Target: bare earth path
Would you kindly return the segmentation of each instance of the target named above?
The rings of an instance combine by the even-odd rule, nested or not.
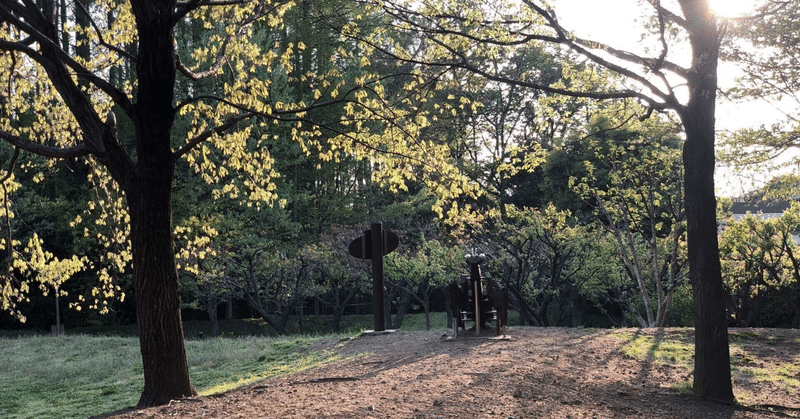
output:
[[[731,406],[697,399],[679,391],[691,382],[690,370],[682,367],[626,356],[622,348],[630,343],[619,336],[620,330],[606,331],[554,328],[511,328],[502,339],[492,335],[443,338],[442,332],[399,332],[381,335],[365,335],[341,344],[337,341],[319,341],[310,350],[335,350],[347,358],[328,366],[258,383],[220,395],[175,401],[168,406],[118,413],[115,418],[501,418],[800,418],[800,388],[753,378],[734,367],[734,382],[739,401],[745,406]],[[733,364],[755,363],[758,368],[775,369],[786,363],[797,365],[800,330],[749,330],[759,344],[732,348]],[[691,341],[691,330],[679,329],[664,332]],[[631,334],[654,334],[658,331],[630,329]]]

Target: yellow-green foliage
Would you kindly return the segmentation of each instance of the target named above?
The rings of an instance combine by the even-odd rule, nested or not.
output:
[[[27,278],[17,287],[16,291],[8,290],[8,297],[4,288],[3,308],[9,311],[22,322],[26,320],[25,316],[15,310],[15,301],[9,297],[15,292],[17,301],[29,301],[26,295],[29,290],[31,282],[36,283],[45,297],[52,291],[59,297],[68,295],[65,290],[60,289],[61,285],[75,274],[85,269],[89,261],[86,257],[73,256],[68,259],[60,259],[42,248],[43,242],[35,232],[24,249],[23,255],[18,255],[10,261],[11,265]]]
[[[436,213],[453,217],[468,209],[454,202],[457,196],[479,194],[481,190],[452,163],[450,146],[425,137],[424,132],[439,116],[474,111],[480,105],[464,95],[454,95],[432,107],[428,102],[426,79],[416,68],[409,73],[402,98],[390,97],[371,57],[376,45],[395,44],[383,26],[370,24],[369,42],[350,38],[356,34],[364,35],[359,24],[380,19],[378,8],[366,7],[359,11],[341,33],[343,44],[331,50],[330,65],[297,69],[298,58],[310,52],[306,41],[285,28],[284,20],[296,2],[233,2],[194,8],[176,24],[177,35],[187,25],[199,27],[201,40],[175,46],[174,57],[181,80],[192,80],[175,87],[175,131],[171,140],[174,160],[183,160],[212,190],[212,197],[234,199],[247,206],[286,205],[286,199],[277,195],[276,179],[280,177],[269,150],[278,142],[296,142],[304,152],[326,162],[355,157],[373,162],[373,181],[393,191],[406,190],[408,181],[425,183]],[[51,151],[84,146],[98,135],[76,121],[74,107],[68,105],[40,63],[48,60],[35,60],[42,45],[28,45],[27,34],[7,22],[0,25],[0,50],[0,78],[3,82],[2,115],[30,115],[26,124],[12,118],[0,118],[0,132]],[[79,19],[69,19],[56,29],[90,46],[90,57],[71,56],[68,50],[54,55],[68,67],[75,87],[83,90],[88,105],[84,112],[103,120],[113,108],[117,114],[132,113],[124,104],[136,102],[138,83],[135,73],[126,80],[112,80],[112,75],[135,58],[127,53],[139,38],[130,2],[98,0],[91,3],[92,16],[108,16],[82,28]],[[99,280],[90,295],[78,297],[70,306],[108,311],[109,301],[125,298],[113,281],[130,269],[129,219],[123,193],[99,161],[88,155],[81,160],[89,166],[88,186],[95,189],[95,198],[71,225],[107,249],[84,267],[95,271]],[[184,257],[189,251],[207,252],[206,240],[214,236],[212,231],[189,231],[187,226],[177,226],[176,232],[188,248],[179,250],[182,268],[196,271],[196,262]],[[0,301],[4,310],[16,313],[15,304],[24,300],[30,284],[13,280],[8,268],[3,277]],[[541,154],[512,149],[510,164],[501,169],[510,176],[517,166],[529,169],[540,163]],[[16,186],[13,176],[4,177],[2,203],[6,207]],[[4,235],[0,243],[12,260],[19,250],[12,237]],[[121,138],[121,145],[131,162],[136,160],[137,150],[131,138]],[[324,108],[341,120],[320,122],[310,115]],[[213,94],[206,94],[192,83],[204,79],[215,86]],[[303,99],[286,93],[288,85],[307,91]],[[434,89],[457,86],[458,81],[442,79]],[[482,12],[476,10],[468,22],[479,27]],[[9,220],[12,215],[6,210],[0,217]],[[48,51],[59,47],[48,43]],[[25,48],[7,47],[18,43]]]

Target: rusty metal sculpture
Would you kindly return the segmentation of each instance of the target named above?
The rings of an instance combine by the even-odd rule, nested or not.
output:
[[[507,324],[508,290],[504,289],[496,290],[492,280],[488,277],[484,278],[481,274],[480,265],[486,258],[483,254],[476,255],[466,254],[465,259],[470,268],[470,274],[462,276],[460,282],[452,282],[448,288],[451,300],[451,309],[454,319],[454,336],[458,336],[458,328],[466,329],[466,322],[474,322],[476,335],[480,334],[481,328],[488,329],[489,322],[494,321],[496,325],[496,331],[499,336],[502,330]]]

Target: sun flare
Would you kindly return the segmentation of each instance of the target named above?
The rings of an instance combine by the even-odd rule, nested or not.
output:
[[[757,4],[757,0],[708,0],[711,10],[718,16],[724,18],[733,18],[745,16],[752,13],[756,10]]]

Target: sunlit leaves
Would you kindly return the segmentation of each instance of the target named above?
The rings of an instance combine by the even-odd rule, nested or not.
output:
[[[68,259],[59,259],[49,252],[42,249],[42,242],[35,233],[28,243],[24,250],[24,259],[19,259],[14,262],[15,267],[22,273],[34,278],[38,283],[43,295],[47,296],[51,289],[60,296],[67,296],[66,291],[60,289],[62,284],[66,281],[73,275],[85,269],[89,259],[85,257],[80,258],[74,255]]]
[[[194,275],[201,275],[201,262],[207,258],[213,258],[219,256],[217,249],[214,245],[214,239],[220,234],[211,226],[202,224],[197,218],[193,217],[188,221],[187,225],[179,226],[175,228],[175,236],[180,245],[177,251],[178,268]]]
[[[800,142],[797,108],[800,103],[797,95],[800,77],[798,39],[797,35],[800,24],[800,1],[762,1],[755,18],[737,19],[731,22],[730,31],[733,36],[723,51],[724,58],[737,64],[740,70],[736,85],[727,92],[731,98],[744,103],[759,114],[754,117],[765,121],[758,126],[746,127],[733,132],[721,133],[720,159],[737,173],[748,173],[742,179],[748,177],[763,179],[792,173],[799,162],[795,150]],[[787,196],[797,195],[797,184],[780,192]],[[744,190],[759,188],[761,181],[743,185]],[[762,107],[774,112],[762,112]]]
[[[654,120],[642,125],[628,125],[625,130],[617,130],[615,116],[596,118],[592,127],[595,134],[584,142],[591,156],[585,163],[585,173],[570,177],[570,187],[594,209],[597,223],[613,235],[617,244],[620,260],[640,293],[642,310],[638,320],[642,327],[663,326],[674,289],[683,282],[687,272],[684,267],[685,235],[685,212],[683,208],[683,177],[680,154],[673,129],[663,121]]]
[[[432,132],[436,124],[463,113],[475,112],[481,105],[467,94],[455,90],[440,102],[435,95],[463,82],[447,75],[434,82],[417,66],[404,67],[381,59],[375,52],[382,48],[394,49],[405,56],[414,57],[417,39],[399,39],[374,8],[355,11],[339,35],[314,44],[312,31],[285,22],[299,4],[267,1],[202,4],[176,22],[174,51],[169,55],[178,72],[173,105],[176,114],[170,143],[175,159],[182,158],[193,172],[213,188],[211,196],[258,208],[282,202],[277,185],[279,178],[272,149],[291,141],[321,165],[351,160],[369,161],[368,181],[396,192],[419,186],[436,199],[432,209],[440,215],[454,218],[471,208],[455,199],[465,196],[476,197],[483,191],[453,159],[452,143]],[[100,0],[86,6],[94,26],[78,27],[76,21],[65,22],[65,35],[90,51],[68,63],[68,74],[96,115],[106,115],[113,101],[136,122],[116,152],[133,164],[113,173],[118,182],[122,178],[139,179],[143,167],[137,159],[152,144],[145,131],[147,113],[137,114],[142,91],[137,91],[137,58],[143,54],[129,4]],[[52,86],[43,67],[16,51],[1,53],[0,77],[5,91],[0,129],[35,143],[60,146],[81,144],[99,133],[84,132],[95,115],[77,121],[67,100]],[[85,240],[96,242],[103,252],[92,262],[100,281],[85,303],[104,312],[115,298],[122,298],[116,281],[130,270],[129,223],[122,190],[130,185],[116,185],[100,166],[107,161],[100,155],[87,161],[92,170],[88,180],[97,194],[72,227],[83,230]],[[484,53],[471,42],[444,35],[444,43],[423,52],[433,58],[465,52],[493,59],[502,55],[502,49],[490,48]],[[541,157],[534,146],[511,149],[500,172],[505,176],[533,168]],[[489,11],[478,8],[439,10],[431,2],[429,11],[456,12],[460,22],[441,20],[441,24],[482,28],[489,35],[500,33],[485,24]],[[180,228],[175,233],[187,243],[186,252],[197,257],[207,254],[205,238],[212,232]],[[0,39],[20,42],[24,34],[3,26]],[[197,263],[183,263],[182,267],[198,271]],[[71,45],[56,60],[73,53]],[[367,35],[355,40],[353,34]]]
[[[463,263],[464,250],[459,247],[450,247],[436,240],[429,240],[413,248],[406,248],[386,255],[386,275],[391,280],[401,283],[413,290],[420,288],[424,295],[426,286],[434,288],[447,285],[463,270],[464,262]]]
[[[70,258],[62,259],[56,257],[50,252],[43,249],[43,242],[35,232],[21,254],[13,260],[13,267],[27,279],[14,291],[10,289],[11,295],[4,295],[4,310],[8,310],[21,321],[25,322],[25,317],[22,313],[15,311],[14,300],[18,300],[29,292],[30,284],[37,284],[43,295],[46,296],[52,291],[59,297],[67,296],[67,292],[60,287],[75,274],[86,269],[89,265],[88,258],[74,255]]]
[[[721,228],[720,241],[720,251],[725,284],[734,296],[736,304],[744,304],[769,290],[785,291],[798,289],[800,285],[800,264],[798,260],[800,249],[795,235],[800,225],[800,205],[796,202],[779,217],[766,218],[761,214],[749,214],[738,220],[729,217]]]

